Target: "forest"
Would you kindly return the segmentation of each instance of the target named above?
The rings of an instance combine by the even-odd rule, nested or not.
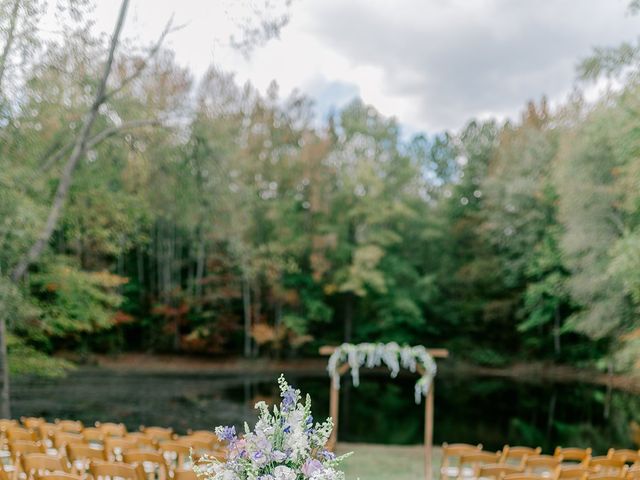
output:
[[[275,81],[264,95],[250,84],[240,84],[231,72],[214,63],[203,78],[195,78],[161,42],[148,48],[123,40],[110,58],[109,39],[93,35],[81,1],[60,12],[63,35],[45,36],[35,27],[40,1],[4,1],[0,1],[0,307],[12,372],[56,375],[96,353],[139,352],[282,358],[316,355],[320,345],[352,341],[392,341],[448,348],[456,358],[476,364],[500,366],[531,359],[621,371],[634,367],[640,358],[640,84],[637,73],[638,46],[630,44],[597,50],[579,66],[575,93],[558,105],[543,98],[523,103],[521,117],[503,121],[470,119],[459,131],[405,135],[398,120],[357,99],[323,119],[315,116],[312,99],[299,92],[282,97]],[[616,83],[595,100],[585,100],[584,87],[607,76]]]

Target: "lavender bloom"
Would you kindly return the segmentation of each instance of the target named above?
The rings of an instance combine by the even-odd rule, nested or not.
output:
[[[228,441],[230,442],[236,439],[236,433],[235,426],[225,426],[217,431],[218,438],[222,441]]]
[[[321,462],[315,459],[308,459],[303,465],[301,470],[305,477],[310,477],[316,473],[321,472],[324,468]]]
[[[281,393],[283,399],[281,403],[283,411],[287,411],[295,404],[296,398],[296,394],[294,389],[290,388],[289,389]]]
[[[334,453],[327,450],[322,450],[323,451],[319,452],[319,455],[326,460],[333,460],[335,459],[335,455]]]

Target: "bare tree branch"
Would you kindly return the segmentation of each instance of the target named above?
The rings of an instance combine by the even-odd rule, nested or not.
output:
[[[16,282],[23,278],[30,265],[38,259],[51,237],[61,215],[68,195],[75,169],[80,159],[86,152],[91,129],[98,115],[100,107],[106,99],[106,86],[112,67],[115,53],[128,8],[129,0],[122,0],[117,22],[111,38],[108,56],[95,98],[91,108],[85,116],[82,127],[79,133],[71,153],[64,167],[46,223],[40,234],[26,255],[21,259],[13,270],[11,276],[12,280]]]
[[[15,0],[15,2],[12,9],[9,27],[7,34],[7,39],[0,56],[0,93],[2,90],[2,84],[6,70],[7,61],[15,38],[15,33],[21,0]]]
[[[168,34],[176,30],[172,26],[174,17],[172,16],[167,23],[156,43],[152,47],[147,54],[147,56],[137,65],[135,69],[130,75],[123,79],[119,86],[105,95],[105,101],[113,97],[123,90],[125,88],[133,81],[140,76],[143,71],[145,70],[149,63],[158,53]]]
[[[126,121],[119,125],[107,128],[89,139],[87,143],[86,150],[94,148],[104,140],[124,130],[129,130],[145,126],[157,126],[162,124],[161,120],[157,119],[144,119],[138,120]],[[68,151],[72,149],[74,143],[70,143],[60,148],[53,154],[47,158],[45,162],[38,171],[37,174],[41,174],[45,173],[57,163],[61,159],[65,156]]]

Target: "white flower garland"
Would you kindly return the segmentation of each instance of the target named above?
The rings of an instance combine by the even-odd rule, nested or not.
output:
[[[340,376],[337,371],[340,364],[347,362],[351,370],[351,374],[354,386],[359,386],[359,369],[363,366],[371,368],[380,366],[384,363],[391,371],[391,377],[395,378],[398,374],[401,367],[415,373],[419,364],[424,370],[423,376],[415,383],[415,403],[420,404],[422,395],[426,397],[437,372],[436,363],[424,346],[401,346],[394,342],[386,343],[368,343],[354,344],[344,343],[335,350],[329,359],[327,369],[334,383],[335,388],[340,389]]]

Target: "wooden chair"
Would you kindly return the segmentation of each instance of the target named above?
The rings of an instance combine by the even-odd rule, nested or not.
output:
[[[80,434],[61,431],[59,431],[54,434],[53,441],[53,445],[56,449],[60,450],[65,448],[67,444],[86,444],[84,437]]]
[[[636,464],[629,467],[626,474],[626,479],[629,480],[640,480],[640,464]]]
[[[102,431],[98,428],[94,427],[83,428],[82,434],[86,442],[90,444],[103,445],[105,436]]]
[[[588,476],[588,480],[619,480],[626,477],[628,466],[624,465],[620,470],[620,472],[616,474],[612,473],[593,473]]]
[[[213,451],[215,448],[213,443],[207,439],[199,437],[187,436],[183,436],[178,438],[179,442],[189,446],[195,453],[204,453]]]
[[[500,462],[505,463],[518,465],[524,467],[524,464],[527,457],[534,455],[539,455],[541,452],[541,447],[535,447],[535,448],[523,446],[514,446],[504,445],[502,452],[502,456]]]
[[[123,454],[124,463],[141,465],[147,478],[150,479],[166,480],[169,476],[169,468],[162,453],[143,450],[136,450],[132,451],[125,451]]]
[[[607,457],[616,459],[621,460],[628,464],[633,464],[640,463],[640,455],[638,450],[626,449],[618,449],[610,448],[607,453]]]
[[[541,475],[530,473],[517,473],[513,474],[509,474],[504,477],[503,480],[544,480],[549,478]]]
[[[84,429],[84,425],[81,421],[73,420],[64,420],[56,419],[55,422],[59,426],[61,431],[70,433],[74,433],[81,434]]]
[[[190,457],[190,446],[185,443],[178,441],[165,441],[159,443],[158,448],[163,454],[169,466],[173,469],[180,469],[191,465]]]
[[[53,445],[53,438],[56,432],[60,431],[58,424],[43,422],[38,427],[39,436],[40,440],[48,446]]]
[[[462,480],[464,478],[478,478],[478,473],[481,466],[487,464],[494,464],[499,462],[501,456],[501,452],[476,451],[478,452],[470,452],[464,453],[460,456],[458,480]],[[471,475],[468,474],[470,470]]]
[[[44,446],[41,442],[32,441],[28,441],[18,440],[19,441],[9,442],[9,449],[14,462],[17,464],[21,456],[29,454],[43,454],[47,452]]]
[[[172,428],[156,427],[141,427],[140,430],[147,436],[158,442],[172,440],[174,437],[174,433]]]
[[[135,443],[135,448],[141,449],[152,450],[156,450],[157,443],[154,439],[148,436],[141,432],[128,433],[124,438],[131,441]]]
[[[18,441],[38,441],[38,436],[34,430],[29,429],[17,426],[7,428],[7,437],[9,442]]]
[[[104,448],[107,454],[108,458],[112,461],[116,460],[118,461],[122,461],[122,454],[124,451],[136,449],[137,445],[135,441],[131,439],[115,437],[106,437],[104,441]]]
[[[95,448],[85,444],[80,444],[68,443],[65,448],[67,455],[67,457],[71,463],[75,472],[77,473],[84,474],[88,471],[90,462],[95,461],[99,461],[106,462],[108,459],[104,448]]]
[[[440,480],[453,477],[457,478],[461,471],[460,460],[461,455],[469,453],[478,452],[482,451],[482,444],[475,445],[460,443],[452,444],[442,443],[442,461],[440,471]]]
[[[591,472],[588,468],[581,464],[567,465],[563,465],[561,464],[556,471],[555,480],[586,480],[588,476]]]
[[[83,476],[75,475],[70,473],[60,472],[51,472],[53,473],[36,474],[36,480],[83,480]]]
[[[90,468],[90,472],[94,479],[95,480],[103,479],[104,480],[109,479],[114,480],[118,478],[125,480],[145,480],[145,475],[144,471],[140,465],[136,465],[136,466],[113,462],[102,462],[96,461],[91,463]]]
[[[560,446],[556,447],[554,453],[555,457],[562,456],[563,460],[563,463],[574,463],[576,462],[585,466],[588,465],[588,462],[591,457],[592,453],[592,448],[584,448],[568,447],[564,448]]]
[[[35,473],[56,472],[62,472],[69,473],[69,466],[65,457],[59,457],[37,453],[26,454],[21,457],[21,464],[23,472],[26,474],[28,479],[34,478]]]
[[[541,455],[533,455],[527,457],[525,461],[524,468],[525,473],[541,475],[547,477],[553,476],[556,472],[563,460],[563,456]]]
[[[173,475],[173,480],[198,480],[198,478],[194,471],[191,468],[187,469],[182,468],[174,470]]]
[[[46,421],[45,419],[41,417],[21,417],[20,420],[23,426],[28,429],[33,430],[37,430],[40,425],[47,422]]]
[[[625,458],[610,458],[606,456],[595,456],[590,459],[588,466],[591,472],[598,475],[619,476],[624,468],[625,466]]]
[[[103,433],[104,437],[123,437],[127,434],[127,430],[124,424],[120,423],[107,422],[103,423],[99,422],[95,422],[95,427],[99,429]]]
[[[518,465],[514,465],[501,463],[499,464],[485,464],[480,466],[478,472],[477,479],[487,479],[502,480],[502,477],[509,474],[520,473],[522,468]]]

